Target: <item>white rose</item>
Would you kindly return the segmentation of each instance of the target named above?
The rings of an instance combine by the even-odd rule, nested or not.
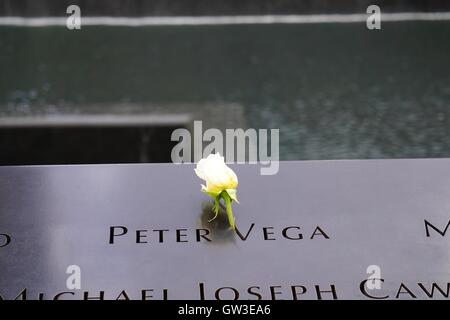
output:
[[[202,184],[202,191],[212,196],[213,197],[219,195],[223,191],[230,193],[231,198],[234,198],[236,189],[238,185],[238,179],[234,171],[225,164],[224,158],[218,153],[216,154],[211,154],[205,159],[201,159],[198,163],[195,172],[199,178],[203,179],[206,183],[206,186]]]
[[[215,154],[211,154],[205,159],[201,159],[198,163],[195,172],[199,178],[203,179],[206,183],[206,186],[202,184],[202,191],[206,193],[214,199],[214,205],[212,210],[215,216],[210,221],[214,220],[218,216],[219,212],[220,200],[223,199],[225,203],[228,220],[231,228],[235,230],[235,223],[232,211],[231,204],[233,200],[238,202],[236,195],[236,189],[238,185],[238,180],[236,175],[233,170],[226,165],[223,157],[219,153]]]

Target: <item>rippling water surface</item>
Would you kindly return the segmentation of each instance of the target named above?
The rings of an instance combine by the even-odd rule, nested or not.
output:
[[[384,23],[381,31],[368,31],[363,24],[332,24],[160,27],[83,27],[81,31],[69,31],[62,27],[25,28],[21,27],[0,27],[0,116],[14,116],[48,114],[115,112],[109,106],[121,104],[121,113],[148,112],[152,105],[167,106],[183,104],[234,103],[242,105],[247,126],[257,128],[280,128],[280,155],[282,159],[396,158],[405,157],[450,157],[450,22],[398,22]],[[217,117],[228,110],[217,110]]]

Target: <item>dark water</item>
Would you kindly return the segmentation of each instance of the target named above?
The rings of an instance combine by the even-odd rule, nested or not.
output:
[[[221,103],[236,103],[242,105],[247,126],[257,128],[280,128],[280,159],[394,158],[405,157],[450,157],[450,22],[393,22],[383,24],[382,31],[370,31],[362,24],[273,25],[190,27],[85,27],[80,31],[69,31],[62,27],[29,28],[0,27],[0,116],[42,114],[112,112],[108,106],[119,103],[137,106],[154,105]],[[91,110],[90,105],[102,105],[101,110]],[[135,108],[120,112],[136,112]],[[227,110],[218,110],[217,117]]]

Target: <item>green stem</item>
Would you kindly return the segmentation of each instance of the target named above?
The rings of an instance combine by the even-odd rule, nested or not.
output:
[[[235,230],[235,224],[233,215],[232,210],[231,203],[232,201],[227,192],[222,192],[222,198],[224,199],[226,206],[226,210],[228,219],[231,229]]]
[[[216,219],[218,215],[220,207],[220,198],[218,195],[214,200],[214,204],[212,210],[214,214],[214,217],[207,222],[210,222]]]

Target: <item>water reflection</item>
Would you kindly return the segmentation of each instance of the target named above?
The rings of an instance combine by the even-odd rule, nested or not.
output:
[[[369,32],[359,24],[269,25],[206,27],[86,27],[80,32],[68,32],[64,27],[23,28],[0,27],[0,40],[0,117],[51,114],[119,113],[123,114],[154,113],[161,105],[165,112],[172,110],[174,105],[195,105],[202,115],[196,119],[206,120],[210,112],[199,107],[203,104],[237,104],[242,106],[244,123],[253,128],[280,128],[280,160],[359,158],[450,157],[450,88],[450,61],[449,22],[391,22],[380,32]]]

